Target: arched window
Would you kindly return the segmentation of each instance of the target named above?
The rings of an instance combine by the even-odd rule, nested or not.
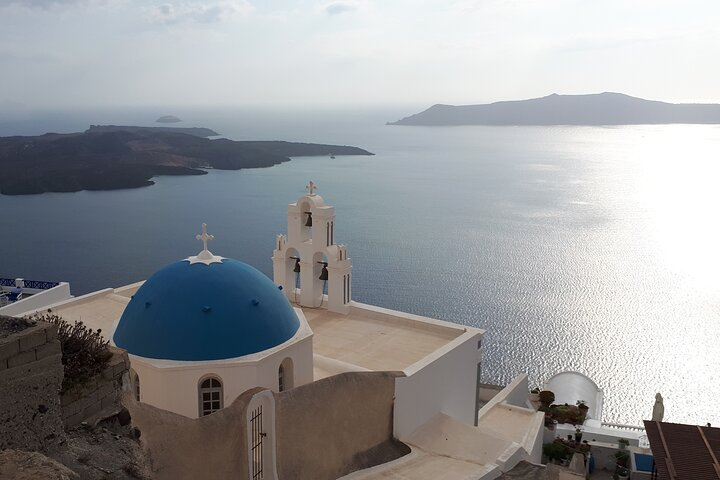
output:
[[[293,363],[291,358],[285,358],[282,362],[278,369],[278,391],[281,392],[290,389],[294,387],[294,380]]]
[[[204,416],[215,412],[223,408],[223,388],[220,379],[216,377],[209,377],[203,380],[202,380],[199,386],[199,416]]]

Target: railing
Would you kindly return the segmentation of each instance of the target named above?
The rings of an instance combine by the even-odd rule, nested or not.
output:
[[[30,280],[24,280],[20,279],[20,285],[22,288],[42,290],[45,290],[53,288],[59,285],[59,282],[42,281]],[[4,278],[0,278],[0,287],[14,287],[18,286],[17,279]]]
[[[38,281],[32,280],[24,280],[24,288],[35,289],[46,290],[58,286],[59,282]]]
[[[644,432],[646,430],[642,427],[636,426],[635,425],[621,424],[603,422],[600,424],[604,427],[615,429],[623,430],[627,430],[640,432]]]

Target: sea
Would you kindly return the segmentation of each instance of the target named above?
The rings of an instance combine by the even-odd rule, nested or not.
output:
[[[706,125],[499,127],[405,127],[384,124],[420,110],[396,107],[355,109],[231,108],[120,109],[0,113],[0,136],[82,131],[92,124],[154,125],[160,115],[172,114],[184,119],[178,126],[204,126],[234,140],[281,140],[353,145],[372,151],[375,156],[303,157],[269,168],[228,171],[211,170],[206,176],[157,177],[153,186],[137,189],[0,197],[1,226],[0,276],[69,282],[74,295],[143,280],[168,263],[197,253],[202,245],[194,239],[204,222],[215,237],[209,247],[215,254],[245,261],[270,276],[274,235],[286,232],[287,206],[303,194],[310,179],[318,185],[318,193],[336,209],[336,242],[347,244],[353,263],[353,294],[356,301],[485,328],[482,381],[502,385],[527,372],[531,386],[540,386],[552,375],[570,369],[590,376],[605,391],[604,421],[637,425],[651,416],[656,391],[665,397],[665,421],[720,425],[720,215],[720,126]]]

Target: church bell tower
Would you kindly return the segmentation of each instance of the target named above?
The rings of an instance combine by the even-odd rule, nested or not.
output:
[[[275,283],[282,288],[289,300],[303,307],[316,308],[325,307],[331,311],[345,314],[349,312],[349,305],[351,301],[351,275],[352,265],[344,245],[337,245],[334,241],[335,211],[334,207],[326,205],[321,197],[315,193],[317,186],[311,181],[306,187],[309,193],[301,197],[294,203],[288,205],[288,226],[287,235],[277,235],[273,258],[273,271]]]

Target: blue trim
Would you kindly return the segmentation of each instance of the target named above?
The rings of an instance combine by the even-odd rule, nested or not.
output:
[[[24,280],[24,286],[25,288],[45,290],[53,288],[59,285],[59,282],[40,281],[32,280]]]

